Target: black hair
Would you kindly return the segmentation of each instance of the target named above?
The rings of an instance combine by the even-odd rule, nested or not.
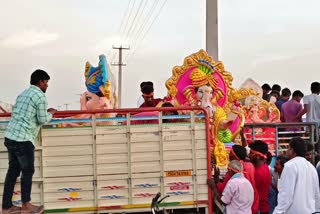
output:
[[[233,145],[232,148],[232,149],[237,156],[240,160],[245,160],[247,155],[246,149],[242,146],[235,144],[237,145]]]
[[[174,107],[173,104],[172,104],[169,102],[164,102],[161,107]]]
[[[304,97],[304,94],[299,90],[297,90],[293,92],[292,97]]]
[[[320,83],[318,82],[313,82],[311,85],[311,92],[314,93],[320,93]]]
[[[267,158],[266,161],[269,166],[272,160],[272,155],[269,151],[267,154]]]
[[[307,152],[314,150],[314,146],[311,142],[307,142],[309,143],[306,143],[306,149],[305,147],[306,151]]]
[[[290,89],[286,88],[284,88],[283,90],[282,88],[281,95],[281,96],[290,97],[291,96],[291,92]]]
[[[281,88],[281,86],[277,84],[274,84],[272,87],[273,92],[274,91],[278,91],[280,94]]]
[[[169,102],[165,102],[160,106],[163,107],[174,107],[174,105]],[[179,115],[178,111],[174,110],[176,111],[169,111],[174,115]]]
[[[271,88],[270,85],[266,83],[262,85],[261,88],[267,90],[269,90],[270,92]]]
[[[268,145],[263,141],[259,140],[255,140],[249,147],[254,150],[259,152],[265,155],[267,155],[268,151]]]
[[[38,69],[34,71],[31,75],[30,84],[32,85],[36,85],[42,80],[50,80],[50,76],[44,71],[40,69]]]
[[[296,137],[292,138],[292,139],[289,144],[290,146],[296,154],[296,156],[305,157],[306,149],[305,141],[301,138],[299,137]]]
[[[149,81],[145,81],[147,82],[143,82],[140,84],[140,88],[142,91],[142,88],[146,85],[151,85],[153,88],[153,82]]]
[[[277,156],[276,160],[279,160],[281,166],[284,167],[284,164],[288,161],[287,157],[283,155],[278,155],[280,156]]]
[[[150,93],[154,92],[154,90],[153,86],[147,84],[143,86],[141,90],[142,93],[147,94],[152,94]]]

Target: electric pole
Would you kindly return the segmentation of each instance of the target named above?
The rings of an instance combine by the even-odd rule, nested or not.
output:
[[[121,103],[122,81],[122,66],[126,66],[127,65],[122,62],[122,51],[124,50],[128,50],[131,48],[129,47],[123,47],[122,45],[118,47],[113,46],[113,49],[118,49],[119,51],[119,59],[118,63],[113,63],[110,65],[117,66],[118,66],[118,71],[119,69],[118,76],[118,108],[121,108]]]
[[[66,103],[62,105],[65,105],[65,110],[68,110],[68,106],[71,104],[68,103]]]
[[[215,61],[219,61],[219,46],[218,33],[219,29],[218,22],[218,0],[206,0],[206,50],[209,55],[212,56]]]

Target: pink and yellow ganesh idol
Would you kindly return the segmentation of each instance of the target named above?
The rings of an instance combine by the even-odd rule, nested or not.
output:
[[[99,55],[99,63],[97,67],[92,66],[89,62],[86,62],[84,75],[85,77],[85,83],[87,90],[81,95],[80,100],[80,110],[99,110],[112,109],[116,107],[116,92],[115,81],[112,73],[106,59],[105,55]],[[92,125],[89,123],[64,123],[60,125],[64,127],[69,126],[77,126]],[[116,114],[110,113],[100,113],[96,114],[97,118],[112,117]],[[88,114],[81,114],[71,117],[77,119],[91,118],[92,115]],[[115,123],[111,122],[98,122],[97,125],[107,125]]]
[[[267,102],[258,96],[248,96],[245,102],[245,106],[243,106],[243,111],[245,112],[246,124],[274,123],[280,123],[280,113],[278,109],[274,103]],[[258,140],[262,140],[267,143],[270,151],[276,150],[276,129],[271,127],[267,127],[256,128],[255,127],[253,131],[251,128],[246,128],[244,131],[246,134],[248,144],[252,143],[253,139],[252,133],[254,133],[254,139]]]
[[[173,76],[165,83],[168,90],[168,94],[174,101],[174,106],[200,106],[206,109],[210,117],[213,148],[213,154],[216,160],[217,166],[226,166],[228,162],[228,154],[224,143],[231,143],[238,133],[243,122],[244,118],[241,114],[240,108],[232,108],[233,102],[230,103],[228,96],[229,92],[233,89],[231,85],[232,77],[230,73],[224,70],[223,64],[220,62],[216,62],[203,50],[200,51],[185,58],[183,65],[174,67],[173,72]],[[232,110],[236,116],[231,119],[228,117]]]

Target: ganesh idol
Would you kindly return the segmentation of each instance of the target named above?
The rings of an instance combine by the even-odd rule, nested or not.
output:
[[[233,141],[237,136],[244,122],[244,117],[240,104],[237,100],[238,98],[242,98],[239,91],[233,88],[232,83],[233,78],[229,72],[225,71],[222,62],[215,62],[204,50],[200,50],[199,52],[186,57],[182,66],[177,66],[173,68],[173,76],[167,80],[166,85],[168,92],[168,97],[171,97],[175,106],[200,106],[206,109],[210,118],[210,126],[212,138],[212,153],[218,166],[226,166],[228,162],[228,153],[225,146]]]
[[[105,56],[100,54],[99,59],[99,63],[97,67],[92,66],[89,62],[86,62],[84,75],[85,79],[85,85],[87,89],[80,97],[80,110],[99,110],[112,109],[116,107],[117,99],[115,94],[116,90],[114,77],[109,67]],[[61,125],[62,127],[71,126],[77,126],[92,125],[89,123],[62,123]],[[116,115],[112,113],[100,113],[96,114],[97,118],[112,117]],[[78,114],[71,118],[78,119],[90,118],[92,116],[89,114]],[[110,125],[115,122],[98,122],[97,125]]]

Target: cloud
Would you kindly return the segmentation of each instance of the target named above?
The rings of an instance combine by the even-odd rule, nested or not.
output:
[[[28,48],[49,43],[58,39],[59,38],[59,34],[55,33],[50,33],[43,31],[25,31],[23,32],[11,35],[8,37],[2,40],[0,40],[0,44],[3,46],[10,48]]]

